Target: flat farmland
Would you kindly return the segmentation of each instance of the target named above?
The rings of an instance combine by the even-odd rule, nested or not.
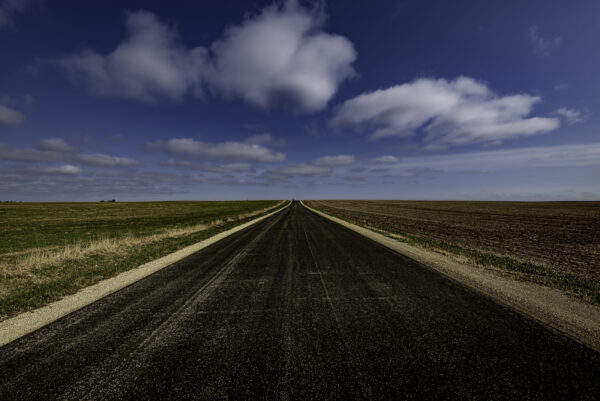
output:
[[[0,319],[30,309],[41,306],[84,287],[170,253],[178,249],[202,240],[259,215],[266,213],[281,205],[280,201],[181,202],[84,203],[0,203]]]
[[[456,201],[353,201],[330,200],[306,202],[309,206],[329,214],[366,227],[384,231],[399,240],[459,257],[481,266],[493,268],[517,278],[536,282],[563,289],[596,304],[600,304],[600,202],[478,202]]]

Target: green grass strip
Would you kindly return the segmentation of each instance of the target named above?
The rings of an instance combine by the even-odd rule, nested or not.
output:
[[[73,294],[81,289],[143,264],[167,255],[180,249],[198,242],[284,207],[287,203],[256,215],[235,221],[230,222],[179,238],[169,238],[153,243],[143,245],[128,253],[126,257],[116,258],[112,255],[95,255],[82,259],[50,266],[22,275],[3,278],[4,294],[0,296],[0,319],[6,319],[19,313],[38,308],[58,300],[67,295]]]

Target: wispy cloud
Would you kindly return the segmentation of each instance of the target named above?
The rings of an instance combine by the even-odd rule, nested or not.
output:
[[[0,95],[0,104],[11,106],[31,106],[34,102],[34,97],[29,94],[23,94],[19,96]]]
[[[554,85],[553,89],[557,91],[564,90],[570,88],[571,85],[566,83],[561,83]]]
[[[460,172],[478,170],[488,170],[530,168],[585,166],[600,165],[600,143],[592,143],[588,144],[581,144],[534,147],[463,153],[448,155],[436,155],[404,158],[397,168],[402,169],[416,167],[426,167],[446,171],[456,171]]]
[[[399,158],[394,156],[388,155],[384,155],[370,160],[371,163],[380,164],[390,164],[397,163],[401,160]]]
[[[185,174],[175,174],[152,171],[141,171],[130,169],[121,171],[109,170],[102,170],[82,171],[79,167],[66,165],[56,167],[0,168],[0,193],[9,194],[14,197],[29,196],[42,197],[42,199],[71,199],[74,195],[79,199],[90,199],[122,196],[129,197],[141,194],[145,196],[152,194],[170,195],[184,193],[188,187],[192,178]]]
[[[22,123],[25,117],[23,114],[15,110],[4,105],[0,104],[0,125],[11,126],[16,126]]]
[[[68,161],[98,167],[130,167],[140,164],[137,160],[125,157],[121,157],[102,154],[75,153],[76,149],[61,138],[50,138],[37,142],[38,149],[24,148],[26,149],[14,148],[0,143],[0,160],[36,163],[50,163],[60,161]]]
[[[276,152],[264,146],[250,143],[229,141],[217,143],[200,141],[190,138],[174,138],[166,141],[159,141],[148,144],[148,150],[162,150],[170,154],[186,158],[202,160],[218,160],[232,162],[241,162],[245,161],[262,162],[275,162],[285,160],[285,154],[280,152]]]
[[[571,125],[582,122],[585,120],[583,113],[577,110],[564,107],[563,107],[556,110],[556,113],[563,117],[569,125]]]
[[[213,173],[223,173],[227,174],[234,173],[239,173],[254,172],[255,170],[254,166],[249,163],[234,163],[224,164],[202,163],[198,163],[188,160],[180,160],[171,159],[159,162],[159,165],[164,166],[195,170]]]
[[[60,138],[48,138],[38,142],[38,148],[49,151],[60,152],[71,152],[75,150],[73,146],[69,145],[64,139]]]
[[[22,161],[29,162],[51,162],[60,161],[65,159],[65,155],[59,152],[46,150],[28,149],[22,149],[14,148],[0,143],[0,160]]]
[[[24,12],[37,2],[36,0],[0,0],[0,29],[13,23],[13,19],[15,15]]]
[[[299,164],[283,167],[269,171],[269,174],[273,176],[277,175],[284,176],[309,176],[327,174],[331,172],[331,167],[323,166],[318,166],[311,164],[307,163],[305,164]]]
[[[126,167],[135,166],[139,164],[137,160],[125,157],[121,157],[113,156],[102,154],[78,154],[75,158],[77,161],[83,164],[100,167]]]
[[[360,95],[345,102],[338,108],[330,122],[333,127],[360,127],[366,125],[374,129],[370,135],[371,140],[387,137],[405,137],[414,135],[421,130],[426,134],[425,141],[430,148],[437,148],[474,143],[491,143],[514,138],[547,132],[559,128],[559,120],[555,118],[529,117],[534,104],[540,101],[540,97],[524,94],[501,96],[494,93],[483,83],[467,77],[460,77],[452,81],[441,79],[426,78]]]
[[[64,165],[56,167],[41,167],[31,170],[40,174],[48,174],[55,175],[53,174],[68,175],[72,175],[81,173],[83,171],[80,167],[72,165]]]
[[[271,182],[285,181],[291,178],[299,176],[307,177],[308,176],[325,176],[331,174],[335,168],[346,167],[354,164],[358,161],[354,155],[333,155],[331,156],[325,156],[317,158],[305,163],[300,163],[269,170],[262,173],[261,177]]]
[[[539,55],[545,56],[549,56],[553,50],[557,47],[563,42],[563,36],[546,37],[540,36],[538,26],[534,25],[529,28],[528,33],[529,40],[530,40],[534,47],[534,52]]]
[[[289,0],[266,7],[257,15],[248,17],[239,25],[231,26],[208,48],[203,47],[187,48],[173,29],[161,23],[155,15],[146,11],[130,12],[126,21],[128,36],[114,51],[106,55],[90,50],[60,59],[58,63],[67,70],[74,83],[82,83],[95,95],[122,97],[154,103],[161,99],[179,100],[187,93],[201,95],[206,87],[215,94],[243,99],[249,103],[265,108],[282,105],[291,109],[306,112],[314,112],[323,109],[336,92],[342,81],[354,75],[351,65],[357,56],[352,44],[347,38],[322,31],[325,18],[321,5],[309,10],[294,0]]]
[[[367,177],[365,176],[353,175],[350,175],[343,177],[343,179],[350,182],[359,183],[365,182],[367,181]]]
[[[350,155],[342,154],[343,155],[327,156],[319,157],[312,161],[312,165],[321,166],[332,167],[347,166],[356,163],[357,159],[354,155]]]
[[[107,135],[107,139],[112,142],[117,143],[123,143],[125,139],[124,135],[119,133],[113,133]]]
[[[281,147],[285,146],[286,142],[285,140],[279,138],[275,138],[268,133],[253,135],[247,138],[245,142],[250,144],[261,145],[271,145],[277,147]]]

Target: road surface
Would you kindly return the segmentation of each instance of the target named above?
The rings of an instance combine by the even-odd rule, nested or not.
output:
[[[130,286],[14,342],[0,348],[0,400],[216,399],[242,400],[377,399],[597,399],[600,394],[600,354],[466,288],[413,261],[313,213],[295,202],[287,209],[225,239]]]

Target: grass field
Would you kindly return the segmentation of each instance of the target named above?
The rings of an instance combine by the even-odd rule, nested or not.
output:
[[[281,206],[280,202],[274,201],[189,202],[88,203],[22,203],[0,204],[0,320],[17,313],[44,305],[79,289],[177,250]]]
[[[460,257],[478,265],[493,268],[521,279],[532,281],[565,290],[596,304],[600,304],[600,202],[444,202],[422,201],[308,201],[308,205],[329,214],[363,226],[385,231],[400,240]]]

